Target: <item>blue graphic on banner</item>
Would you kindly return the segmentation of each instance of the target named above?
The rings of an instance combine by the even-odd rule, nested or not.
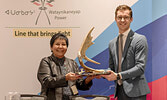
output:
[[[140,34],[142,34],[146,36],[148,43],[148,56],[145,73],[146,78],[149,83],[153,83],[152,82],[161,78],[167,76],[167,66],[166,68],[167,62],[167,37],[166,32],[167,34],[167,27],[166,29],[167,23],[167,7],[165,7],[165,4],[167,4],[167,1],[163,0],[158,1],[152,0],[139,0],[137,3],[132,6],[132,9],[134,13],[133,15],[134,19],[132,24],[131,26],[132,30]],[[90,47],[87,51],[87,55],[94,60],[101,63],[102,64],[98,65],[88,62],[85,63],[86,65],[96,69],[107,69],[108,67],[108,61],[109,57],[108,50],[108,45],[109,41],[116,37],[118,34],[118,30],[117,26],[115,22],[114,21],[111,25],[105,29],[100,36],[95,39],[95,44]],[[81,95],[85,94],[104,95],[110,95],[114,94],[115,89],[114,84],[114,82],[110,82],[104,79],[94,79],[93,82],[94,83],[92,87],[89,91],[78,91]],[[158,11],[153,12],[157,7]],[[161,3],[163,3],[162,5],[161,7]]]

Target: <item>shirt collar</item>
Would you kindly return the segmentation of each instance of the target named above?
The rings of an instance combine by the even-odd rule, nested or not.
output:
[[[130,31],[130,27],[128,30],[123,33],[122,32],[123,36],[124,36],[128,37],[127,36]],[[119,34],[120,36],[120,33]]]
[[[64,63],[65,59],[65,57],[61,58],[59,58],[55,56],[54,56],[53,52],[52,55],[51,55],[54,61],[57,65],[61,65],[61,67]]]

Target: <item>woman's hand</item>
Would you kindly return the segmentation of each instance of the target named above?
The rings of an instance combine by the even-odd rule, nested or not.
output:
[[[69,72],[71,73],[68,73],[65,75],[67,82],[68,80],[72,81],[76,80],[82,77],[79,75],[74,74],[76,73]]]
[[[88,84],[91,80],[95,79],[93,78],[99,79],[102,77],[99,75],[94,75],[92,76],[88,76],[85,81],[85,84]]]

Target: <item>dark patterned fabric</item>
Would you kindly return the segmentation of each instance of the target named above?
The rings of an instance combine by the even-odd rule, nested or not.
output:
[[[58,61],[61,69],[62,74],[65,76],[68,72],[65,66],[64,65],[64,60],[66,59],[62,58],[62,59],[57,58]],[[63,95],[68,95],[66,96],[72,95],[72,93],[70,89],[69,84],[67,87],[63,87]]]

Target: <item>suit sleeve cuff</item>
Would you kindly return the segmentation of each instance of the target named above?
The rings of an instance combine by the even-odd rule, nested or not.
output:
[[[120,77],[121,80],[122,78],[122,76],[119,72],[118,74]]]

